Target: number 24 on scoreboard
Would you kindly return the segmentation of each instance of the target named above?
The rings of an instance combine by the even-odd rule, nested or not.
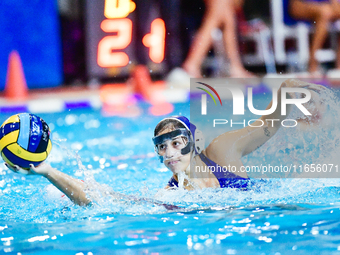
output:
[[[135,3],[130,0],[105,0],[104,15],[107,19],[103,20],[100,26],[103,31],[107,33],[114,33],[114,35],[109,35],[100,40],[98,45],[97,62],[99,66],[104,68],[115,67],[123,67],[129,64],[129,57],[125,52],[119,51],[124,49],[131,43],[133,24],[131,20],[126,17],[135,10],[136,6]],[[162,62],[164,58],[165,42],[165,34],[166,34],[164,21],[159,18],[156,19],[151,22],[151,29],[150,33],[145,35],[142,41],[144,46],[149,48],[149,56],[152,61],[156,63]]]

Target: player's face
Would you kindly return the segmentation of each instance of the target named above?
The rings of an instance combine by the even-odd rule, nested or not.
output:
[[[164,143],[157,145],[158,154],[163,157],[165,166],[174,173],[177,174],[186,170],[190,164],[191,154],[191,153],[186,154],[182,156],[181,150],[187,145],[188,141],[187,137],[183,136],[177,136],[167,140]],[[157,135],[161,135],[172,131],[174,130],[166,129],[164,131]]]

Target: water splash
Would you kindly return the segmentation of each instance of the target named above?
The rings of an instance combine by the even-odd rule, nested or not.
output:
[[[83,152],[73,151],[66,140],[53,141],[55,146],[48,160],[60,167],[65,172],[78,178],[83,178],[86,185],[86,192],[93,202],[91,207],[80,207],[75,205],[55,190],[48,192],[49,182],[41,177],[16,175],[2,167],[1,171],[2,176],[0,188],[1,201],[0,219],[11,222],[29,221],[38,222],[55,222],[74,221],[86,219],[98,220],[116,215],[163,214],[174,211],[181,211],[186,212],[209,209],[214,210],[222,210],[228,208],[249,208],[260,206],[307,203],[314,204],[339,204],[339,178],[267,178],[265,184],[255,183],[247,192],[229,188],[221,189],[209,189],[190,191],[184,190],[181,185],[184,181],[184,176],[180,176],[180,188],[176,190],[162,190],[172,174],[168,171],[161,170],[156,158],[145,158],[141,165],[129,156],[123,161],[128,165],[123,169],[117,168],[119,162],[103,168],[89,168],[84,165]],[[276,135],[258,150],[242,159],[245,165],[274,164],[328,163],[340,164],[340,160],[337,154],[340,138],[340,124],[338,118],[340,111],[338,100],[335,91],[327,89],[322,91],[318,94],[323,110],[321,119],[304,119],[296,109],[291,113],[294,118],[300,118],[311,123],[299,129],[280,129]],[[100,139],[111,137],[119,155],[119,148],[124,147],[119,136],[112,135],[112,130],[109,129],[107,135],[104,131]],[[147,143],[150,138],[145,138],[149,133],[143,130],[135,133],[133,137],[144,139]],[[107,147],[99,147],[93,152],[96,156],[111,154],[107,152]],[[136,154],[135,147],[130,147],[131,155]],[[309,108],[313,110],[317,102],[312,102]],[[146,184],[148,189],[139,190]],[[89,164],[95,165],[91,160]],[[179,207],[170,207],[174,205]]]

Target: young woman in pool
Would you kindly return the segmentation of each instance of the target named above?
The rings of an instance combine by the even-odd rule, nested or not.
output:
[[[286,117],[281,115],[281,103],[280,96],[278,96],[277,109],[272,114],[264,116],[260,118],[266,124],[261,127],[252,127],[248,126],[239,130],[231,131],[225,133],[215,138],[204,150],[204,142],[202,142],[202,137],[194,125],[184,116],[176,116],[163,119],[155,128],[153,141],[155,145],[155,150],[158,155],[160,160],[173,174],[166,188],[168,189],[180,185],[189,190],[205,188],[222,188],[226,187],[239,188],[243,189],[247,187],[249,183],[247,173],[241,170],[243,165],[241,159],[244,156],[257,149],[267,141],[278,131],[280,124]],[[29,173],[44,176],[55,186],[65,194],[75,203],[79,205],[88,205],[91,201],[86,194],[86,184],[80,180],[74,178],[53,168],[48,163],[43,163],[37,167],[31,166]],[[281,95],[281,89],[285,87],[294,87],[305,88],[312,92],[313,90],[317,92],[323,89],[324,87],[295,80],[288,80],[282,83],[277,95]],[[228,169],[233,166],[236,171],[196,171],[196,169],[205,169],[206,166],[216,169],[225,167]],[[16,172],[20,170],[18,166],[12,167],[6,164],[7,167]],[[280,120],[274,122],[269,125],[264,119],[273,119]],[[287,117],[291,109],[291,105],[287,105]],[[295,97],[294,93],[288,93],[290,97]],[[194,171],[190,171],[190,165],[193,166]],[[271,108],[271,101],[266,109]]]

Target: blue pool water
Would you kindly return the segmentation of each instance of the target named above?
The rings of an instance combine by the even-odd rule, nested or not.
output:
[[[336,178],[329,179],[321,178],[316,179],[296,178],[268,179],[265,185],[255,186],[247,191],[228,189],[211,189],[189,192],[181,189],[159,193],[172,175],[158,161],[154,154],[151,139],[154,127],[161,118],[147,114],[148,105],[141,103],[140,107],[144,110],[143,117],[129,118],[105,117],[100,110],[86,109],[77,109],[66,112],[40,115],[50,126],[53,136],[53,148],[48,160],[53,166],[72,176],[85,180],[92,189],[90,196],[97,199],[93,206],[85,208],[73,205],[67,198],[63,198],[43,177],[18,175],[7,170],[4,165],[0,165],[0,254],[165,254],[340,254],[340,181]],[[285,133],[282,129],[269,143],[243,159],[245,165],[265,163],[310,161],[322,157],[337,161],[328,148],[337,149],[339,130],[335,125],[331,130],[324,128],[314,132],[310,131]],[[177,103],[173,114],[190,115],[189,103]],[[106,193],[113,191],[136,197],[139,201],[123,198],[119,201],[111,199]],[[155,200],[162,203],[179,206],[178,210],[167,210],[164,206],[153,204]],[[265,106],[270,100],[267,96],[258,96]],[[310,147],[316,139],[320,142]],[[9,115],[1,115],[4,121]]]

